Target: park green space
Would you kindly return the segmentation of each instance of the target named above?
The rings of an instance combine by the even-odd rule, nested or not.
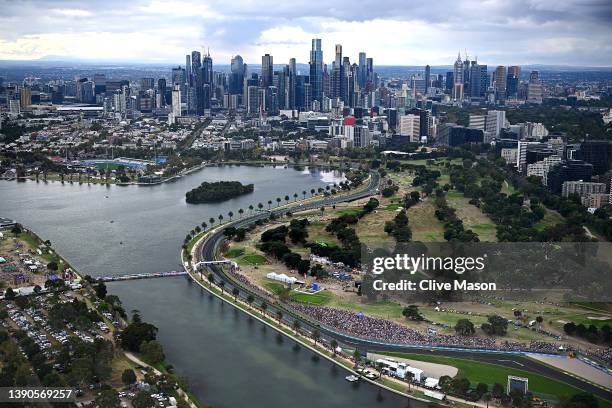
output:
[[[498,240],[496,239],[497,228],[491,219],[477,207],[469,203],[469,199],[463,196],[463,194],[455,195],[455,191],[452,190],[447,193],[447,199],[448,203],[451,207],[455,208],[457,216],[463,221],[464,227],[467,231],[469,229],[478,234],[480,241],[485,241],[489,242]]]
[[[510,375],[529,378],[529,389],[535,394],[547,399],[558,400],[560,396],[581,393],[582,391],[568,384],[547,377],[542,375],[532,373],[524,370],[507,367],[491,363],[480,362],[474,360],[436,355],[435,351],[428,355],[411,353],[393,352],[382,352],[382,354],[394,357],[448,365],[455,367],[459,370],[457,376],[469,379],[472,385],[475,386],[481,382],[491,386],[496,383],[505,385],[507,381],[507,376]],[[597,398],[600,403],[599,407],[612,408],[612,402]],[[500,360],[504,357],[500,355]]]
[[[540,231],[558,224],[563,222],[563,217],[557,212],[553,210],[546,208],[544,217],[539,221],[535,224],[535,228]]]
[[[435,216],[435,207],[431,198],[427,198],[427,199],[409,208],[407,212],[410,227],[412,231],[412,241],[433,242],[444,242],[444,229],[442,224]]]
[[[243,262],[252,265],[261,265],[267,262],[266,258],[262,255],[255,253],[246,253],[245,248],[241,247],[233,247],[228,249],[224,256],[229,258],[236,259],[239,263]]]

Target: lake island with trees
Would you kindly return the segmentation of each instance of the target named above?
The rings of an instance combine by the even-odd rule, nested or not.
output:
[[[186,193],[186,199],[187,203],[195,204],[217,202],[226,200],[245,194],[252,193],[254,190],[254,185],[250,184],[244,185],[237,181],[221,181],[217,182],[204,182],[199,186]]]

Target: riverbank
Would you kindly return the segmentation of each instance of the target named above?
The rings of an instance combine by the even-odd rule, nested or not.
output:
[[[424,393],[426,389],[416,385],[407,383],[395,378],[383,376],[379,372],[377,380],[367,378],[357,371],[358,363],[355,359],[343,353],[339,353],[324,347],[322,341],[300,333],[300,328],[292,327],[277,316],[275,321],[273,315],[266,313],[265,309],[259,308],[235,295],[228,292],[223,286],[211,281],[200,273],[192,269],[190,264],[186,259],[186,254],[182,251],[181,256],[184,267],[193,281],[210,294],[232,306],[279,333],[345,370],[348,374],[358,376],[362,380],[381,389],[403,397],[429,404],[437,404],[441,406],[468,407],[479,407],[486,408],[485,404],[469,401],[447,395],[447,401],[452,401],[452,405],[444,404],[437,400],[427,398]],[[198,259],[199,247],[206,234],[193,246],[191,255],[194,260]],[[209,233],[225,227],[221,226],[209,231]]]
[[[19,247],[33,252],[39,250],[39,255],[45,262],[56,265],[59,280],[70,277],[70,284],[61,289],[62,296],[66,296],[83,302],[100,317],[101,321],[105,323],[110,331],[104,332],[103,337],[112,343],[115,351],[120,353],[115,356],[112,367],[112,378],[121,378],[121,372],[116,370],[128,368],[123,365],[114,362],[126,359],[134,362],[128,367],[136,372],[140,366],[149,367],[158,375],[170,374],[165,368],[167,364],[164,360],[160,365],[160,369],[151,366],[143,362],[132,353],[124,349],[118,344],[116,334],[118,328],[108,316],[102,313],[96,305],[99,300],[91,300],[98,296],[98,287],[93,285],[94,281],[77,271],[64,257],[56,251],[51,249],[51,242],[42,238],[30,228],[21,226],[21,232],[17,234],[6,231],[4,239],[11,238],[22,241],[28,247]],[[56,290],[43,284],[33,287],[21,286],[19,293],[24,296],[50,293]],[[190,408],[201,408],[202,406],[189,391],[178,385],[176,392]],[[116,317],[121,322],[119,327],[125,327],[129,324],[125,319]],[[42,246],[47,248],[40,252]],[[63,272],[69,270],[69,275]],[[14,241],[15,245],[20,241]]]

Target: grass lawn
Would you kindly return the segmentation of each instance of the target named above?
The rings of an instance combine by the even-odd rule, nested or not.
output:
[[[464,193],[457,190],[449,190],[446,194],[447,201],[448,200],[456,198],[464,198]]]
[[[358,223],[354,227],[360,239],[364,244],[374,247],[388,247],[395,244],[395,239],[384,232],[384,223],[393,219],[397,214],[396,209],[386,209],[390,206],[394,206],[398,204],[390,204],[385,207],[379,208],[374,212],[366,215],[360,219]]]
[[[497,240],[496,234],[497,230],[496,226],[489,217],[485,214],[477,207],[469,203],[469,199],[465,197],[448,197],[447,193],[447,201],[450,206],[456,209],[456,214],[463,222],[465,230],[469,229],[478,234],[480,240],[483,241],[493,242]],[[449,191],[450,194],[453,191]]]
[[[552,399],[557,400],[560,396],[578,394],[581,390],[559,381],[554,380],[544,376],[517,369],[502,366],[497,364],[487,363],[466,359],[442,356],[437,356],[433,351],[431,355],[425,355],[409,353],[389,352],[384,352],[384,354],[396,357],[449,365],[456,367],[459,371],[457,376],[468,378],[471,382],[473,386],[480,382],[487,384],[491,386],[495,383],[499,383],[505,386],[507,381],[507,376],[511,375],[529,378],[529,390],[547,399]],[[600,408],[605,407],[612,407],[612,402],[600,399]],[[503,360],[503,355],[499,357]]]
[[[345,215],[356,216],[360,213],[362,209],[360,208],[352,208],[348,207],[350,208],[344,208],[340,210],[339,210],[335,212],[339,215],[337,216]]]
[[[308,234],[307,241],[315,242],[324,243],[328,245],[333,245],[340,246],[339,242],[335,236],[324,230],[329,223],[325,221],[314,221],[309,224],[307,228]],[[356,208],[347,208],[340,211],[347,211],[348,214],[350,211],[357,210]]]
[[[266,259],[264,256],[257,254],[249,254],[241,257],[240,260],[244,262],[248,263],[252,265],[260,265],[266,263]]]
[[[265,282],[264,286],[268,289],[273,293],[275,294],[279,294],[285,286],[284,284],[273,282]]]
[[[363,303],[353,302],[340,298],[334,298],[328,306],[330,307],[357,312],[362,312],[368,315],[388,319],[393,319],[402,318],[402,306],[398,303],[391,301],[381,301],[370,303]]]
[[[450,175],[448,174],[441,174],[441,175],[438,179],[438,183],[440,186],[444,186],[446,184],[450,184]]]
[[[506,181],[503,182],[501,192],[507,194],[507,195],[511,195],[515,193],[516,191],[516,190],[513,185],[509,183]]]
[[[113,386],[120,388],[124,386],[121,377],[124,370],[129,369],[133,369],[136,365],[121,353],[114,357],[111,363],[112,372],[110,381]]]
[[[226,257],[231,258],[237,258],[243,255],[244,255],[245,251],[244,248],[236,247],[229,249],[225,254]]]
[[[553,210],[546,208],[545,214],[542,220],[535,224],[535,228],[540,231],[541,231],[548,227],[553,226],[557,224],[562,222],[564,218],[557,212]]]
[[[333,296],[333,294],[327,290],[323,290],[314,294],[303,293],[295,291],[290,292],[290,299],[296,302],[318,305],[321,306],[329,303]]]
[[[412,231],[412,241],[435,242],[445,242],[443,225],[440,222],[434,215],[435,209],[432,199],[429,198],[413,206],[407,211],[409,220],[409,225]]]

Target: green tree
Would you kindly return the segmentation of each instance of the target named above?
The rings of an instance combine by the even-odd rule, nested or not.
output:
[[[318,329],[314,329],[311,335],[311,336],[316,346],[317,343],[320,339],[321,338],[321,334]]]
[[[143,341],[140,346],[140,351],[142,354],[145,361],[150,364],[154,365],[164,361],[165,357],[162,345],[158,341],[154,340],[148,341]]]
[[[155,407],[156,403],[154,399],[150,396],[150,393],[143,391],[139,391],[136,395],[132,401],[132,406],[135,408],[148,408]]]
[[[135,374],[134,370],[130,369],[125,369],[122,374],[121,378],[123,383],[127,386],[134,384],[137,380],[136,374]]]
[[[100,281],[95,285],[95,289],[96,295],[99,299],[104,300],[107,294],[107,290],[106,286],[104,282]]]
[[[454,329],[457,334],[464,336],[470,336],[474,334],[475,332],[474,324],[468,319],[459,319],[455,325]]]
[[[99,392],[95,399],[95,403],[97,407],[102,408],[116,408],[120,406],[120,400],[117,392],[113,389],[107,389]],[[150,405],[149,408],[154,405]]]
[[[296,319],[294,319],[292,325],[293,330],[294,328],[294,332],[297,336],[297,334],[301,327],[301,323]]]
[[[16,294],[14,290],[10,287],[8,287],[5,291],[4,296],[6,300],[14,300],[16,296]]]
[[[409,305],[409,306],[403,309],[402,314],[404,316],[408,319],[416,321],[420,321],[424,320],[423,316],[420,313],[417,305]]]
[[[599,404],[597,399],[591,394],[587,393],[580,393],[572,396],[568,398],[567,397],[563,398],[559,403],[559,408],[598,408]]]
[[[336,355],[336,350],[338,346],[338,342],[334,339],[333,338],[330,342],[330,346],[332,350],[334,355]]]
[[[124,330],[121,334],[121,346],[125,349],[131,351],[139,352],[142,343],[157,339],[156,338],[158,329],[151,324],[138,321],[132,321]]]

